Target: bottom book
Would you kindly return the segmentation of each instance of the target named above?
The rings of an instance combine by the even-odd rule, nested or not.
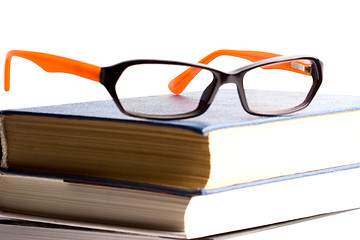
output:
[[[325,239],[343,239],[352,240],[359,239],[360,235],[360,230],[357,225],[360,220],[360,209],[349,210],[336,212],[299,219],[238,231],[201,238],[197,240],[245,240],[282,239]],[[128,233],[111,231],[79,227],[74,227],[65,225],[45,223],[18,219],[4,218],[0,217],[0,231],[2,240],[21,240],[25,239],[58,240],[96,240],[100,239],[105,240],[165,240],[174,238],[169,238],[150,236],[143,233]]]
[[[110,231],[119,231],[131,234],[145,233],[147,237],[162,237],[184,239],[198,238],[302,218],[322,214],[356,208],[360,207],[360,192],[356,190],[360,181],[360,164],[345,166],[274,178],[239,185],[213,192],[189,193],[178,191],[157,191],[146,189],[134,189],[116,186],[107,186],[92,182],[83,183],[66,180],[59,178],[50,178],[22,175],[2,172],[0,176],[0,208],[3,215],[23,218],[23,219]]]

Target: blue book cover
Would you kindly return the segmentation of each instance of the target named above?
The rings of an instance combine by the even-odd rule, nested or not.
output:
[[[250,115],[243,110],[236,90],[224,89],[218,92],[214,101],[208,110],[200,116],[193,118],[181,120],[166,121],[156,120],[149,120],[131,117],[122,114],[112,100],[87,102],[59,105],[10,110],[2,111],[2,115],[23,114],[43,116],[51,116],[59,118],[84,118],[89,119],[122,122],[157,125],[187,129],[206,136],[211,131],[226,128],[261,124],[271,122],[281,121],[299,118],[359,110],[360,108],[360,96],[336,95],[332,95],[320,94],[316,96],[311,104],[305,109],[295,113],[276,117],[262,117]]]

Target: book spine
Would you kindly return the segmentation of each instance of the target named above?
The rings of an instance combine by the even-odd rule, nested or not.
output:
[[[0,140],[1,146],[0,146],[2,158],[1,157],[1,162],[0,167],[2,168],[6,168],[8,167],[7,160],[7,143],[6,136],[5,125],[4,116],[0,116]]]

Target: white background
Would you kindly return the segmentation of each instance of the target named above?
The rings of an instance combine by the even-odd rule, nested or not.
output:
[[[324,63],[324,81],[320,92],[360,95],[359,63],[360,49],[360,33],[359,28],[360,18],[358,1],[345,0],[339,1],[317,1],[313,0],[283,1],[277,0],[267,1],[251,0],[243,1],[227,0],[223,1],[195,0],[168,1],[164,0],[137,0],[119,1],[69,0],[53,1],[31,0],[0,0],[0,66],[4,66],[6,52],[13,49],[36,51],[50,53],[71,58],[101,66],[108,66],[124,60],[142,58],[170,59],[191,62],[195,62],[214,50],[229,49],[266,51],[285,55],[308,54],[320,58]],[[10,93],[0,89],[0,109],[110,98],[105,89],[98,83],[65,74],[51,74],[43,71],[31,62],[14,58],[13,63]],[[318,233],[327,234],[323,229],[328,229],[329,236],[336,236],[331,231],[341,233],[347,221],[339,220],[317,227],[312,226],[312,231],[320,229]],[[301,233],[306,235],[306,229],[291,230],[295,233],[289,233],[288,237],[299,237]]]

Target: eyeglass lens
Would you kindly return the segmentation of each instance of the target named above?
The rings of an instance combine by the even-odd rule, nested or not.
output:
[[[305,100],[313,84],[313,79],[311,72],[312,62],[308,60],[298,60],[294,61],[291,61],[259,67],[251,70],[246,73],[243,79],[243,85],[246,99],[249,109],[253,112],[260,114],[277,114],[288,111],[301,105]],[[284,70],[285,67],[289,70]]]
[[[180,95],[176,95],[169,90],[168,85],[170,81],[178,76],[189,68],[189,66],[174,65],[168,64],[139,64],[137,65],[133,65],[125,69],[116,84],[116,92],[119,98],[120,103],[126,111],[137,113],[152,115],[172,115],[188,113],[194,111],[199,105],[202,93],[213,80],[214,77],[212,72],[204,69],[198,69],[199,72]]]

